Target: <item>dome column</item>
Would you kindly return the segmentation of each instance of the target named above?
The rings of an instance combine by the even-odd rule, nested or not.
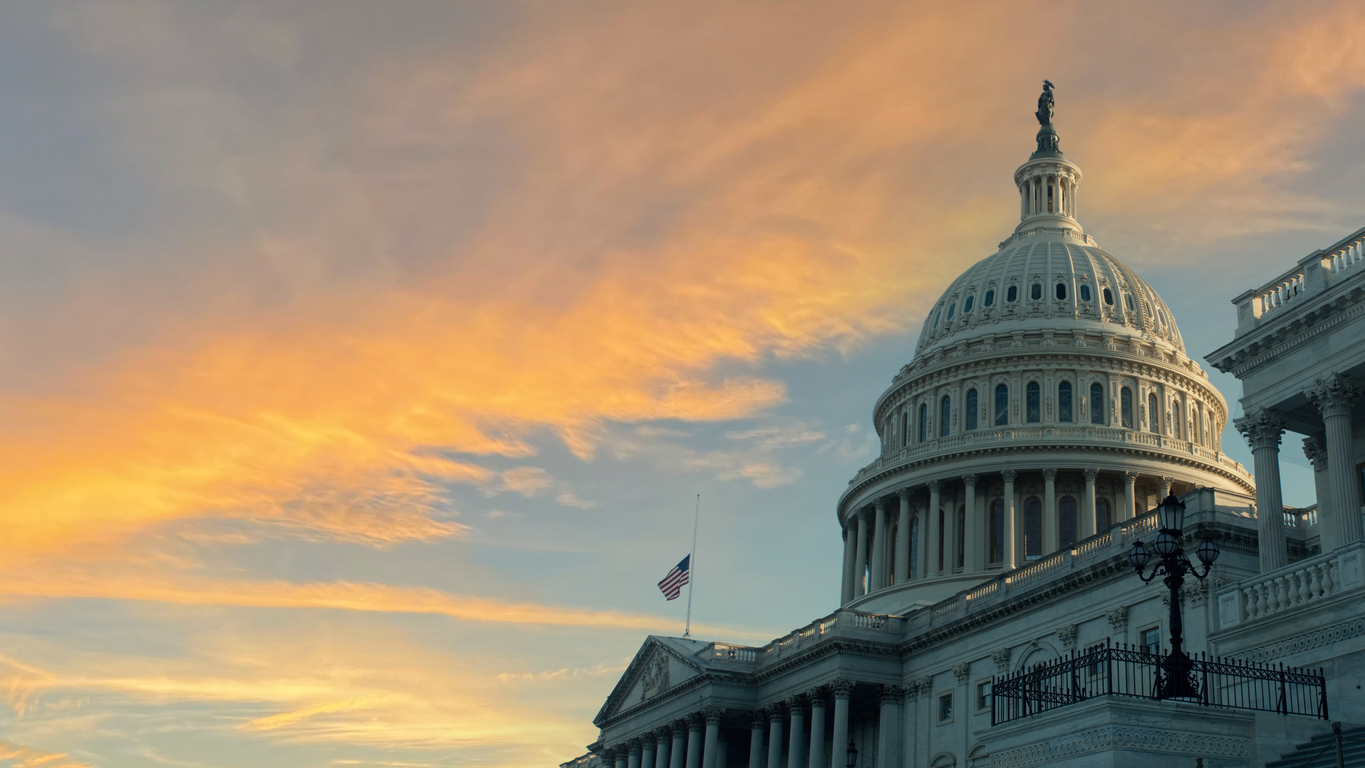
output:
[[[1136,492],[1135,485],[1138,473],[1134,471],[1124,471],[1125,491],[1125,498],[1124,509],[1120,511],[1119,520],[1124,521],[1131,519],[1135,516],[1135,508]]]
[[[1362,540],[1364,536],[1360,511],[1361,502],[1353,455],[1353,439],[1351,423],[1353,404],[1362,395],[1359,383],[1347,376],[1337,374],[1320,381],[1318,386],[1306,392],[1310,400],[1318,407],[1324,422],[1327,454],[1330,515],[1323,522],[1322,551],[1326,552],[1341,546]],[[1259,462],[1257,483],[1259,488]]]
[[[843,580],[841,594],[841,605],[851,602],[854,597],[855,569],[857,538],[855,526],[850,519],[844,526],[844,537]]]
[[[1011,469],[1002,471],[1004,486],[1003,492],[1004,510],[1004,534],[1003,551],[1004,569],[1013,571],[1017,566],[1018,560],[1017,556],[1014,482],[1016,477],[1016,471]]]
[[[940,529],[941,505],[941,481],[933,480],[928,483],[930,494],[927,534],[930,559],[926,561],[925,576],[930,577],[936,576],[943,567],[943,556],[944,548],[939,546],[942,533]]]
[[[859,597],[866,593],[865,579],[867,568],[868,530],[866,513],[859,509],[855,514],[857,521],[856,548],[853,587],[853,597]]]
[[[894,582],[899,585],[909,580],[910,540],[910,492],[908,488],[903,488],[898,492],[899,500],[899,510],[897,532]]]
[[[878,498],[874,503],[875,525],[872,542],[872,557],[870,583],[869,591],[874,591],[882,589],[886,586],[886,572],[885,563],[887,535],[886,502],[884,498]]]
[[[1057,471],[1055,468],[1043,469],[1045,485],[1044,494],[1043,526],[1044,548],[1044,555],[1057,551],[1060,547],[1058,512],[1056,502],[1056,494],[1055,483]]]
[[[1246,438],[1252,449],[1256,487],[1260,566],[1263,573],[1283,567],[1288,563],[1283,520],[1283,508],[1279,470],[1278,451],[1284,428],[1284,419],[1279,412],[1269,409],[1262,409],[1235,421],[1235,426]]]
[[[1084,512],[1082,516],[1082,525],[1081,538],[1085,539],[1098,533],[1097,507],[1096,492],[1096,483],[1098,472],[1098,468],[1085,468],[1084,473],[1086,484]]]
[[[981,570],[978,516],[976,501],[976,490],[977,478],[976,474],[968,474],[961,477],[965,487],[965,509],[962,534],[963,540],[963,571],[969,573]]]

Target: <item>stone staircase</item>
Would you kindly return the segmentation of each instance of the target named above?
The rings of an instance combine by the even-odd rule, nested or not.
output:
[[[1336,755],[1333,736],[1330,732],[1297,745],[1294,751],[1266,764],[1265,768],[1336,768]],[[1349,724],[1343,724],[1342,733],[1344,764],[1347,768],[1365,768],[1365,726]]]

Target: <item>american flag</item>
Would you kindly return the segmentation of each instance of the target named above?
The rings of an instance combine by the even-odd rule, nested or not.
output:
[[[657,585],[666,598],[670,601],[679,597],[682,586],[689,584],[689,569],[690,553],[670,571]]]

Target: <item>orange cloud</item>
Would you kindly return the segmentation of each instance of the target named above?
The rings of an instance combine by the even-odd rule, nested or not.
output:
[[[0,739],[0,764],[13,768],[91,768],[90,763],[74,760],[66,753],[50,752],[19,745],[7,740]]]

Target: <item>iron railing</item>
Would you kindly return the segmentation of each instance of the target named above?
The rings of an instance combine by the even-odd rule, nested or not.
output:
[[[1167,674],[1189,674],[1195,696],[1178,699],[1202,705],[1328,718],[1325,678],[1321,669],[1316,670],[1275,666],[1201,654],[1181,659],[1129,645],[1106,644],[1074,652],[1057,660],[1035,665],[1012,675],[995,678],[992,683],[992,725],[996,725],[1105,695],[1160,699]]]

